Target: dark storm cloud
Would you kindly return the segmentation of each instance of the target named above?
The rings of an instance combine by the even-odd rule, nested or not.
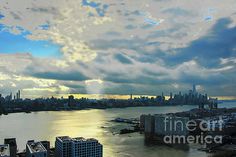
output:
[[[189,11],[179,7],[174,7],[176,8],[169,8],[162,11],[162,13],[169,13],[174,15],[175,16],[192,16],[193,14],[193,13]]]
[[[4,18],[4,16],[0,14],[0,19],[3,18]]]
[[[87,92],[85,86],[73,83],[65,82],[67,83],[62,84],[65,86],[69,88],[70,88],[70,92],[73,93],[86,93]]]
[[[115,59],[124,64],[132,64],[132,61],[125,56],[121,54],[116,54],[114,57]]]
[[[33,73],[32,76],[39,78],[50,79],[59,80],[74,81],[83,81],[89,79],[88,77],[79,72],[36,72],[38,73]]]
[[[219,66],[220,58],[226,58],[230,57],[235,56],[236,52],[235,50],[236,46],[236,27],[229,27],[229,24],[231,24],[231,22],[228,18],[224,18],[219,20],[212,29],[212,31],[207,35],[203,37],[192,42],[187,48],[182,49],[177,49],[176,51],[176,55],[172,56],[166,56],[165,60],[166,59],[172,63],[173,65],[182,63],[182,62],[190,60],[194,58],[195,59],[202,65],[206,67],[215,67]]]
[[[117,39],[111,40],[99,39],[90,41],[90,43],[92,43],[91,47],[95,49],[106,50],[110,49],[111,48],[117,48],[121,49],[121,48],[137,50],[138,49],[144,45],[145,45],[145,41],[141,39],[135,38],[137,39]]]
[[[125,83],[126,85],[126,83],[130,84],[128,83],[135,84],[142,84],[153,85],[158,84],[162,83],[160,84],[170,83],[172,82],[171,78],[169,79],[164,79],[166,80],[160,79],[159,80],[157,76],[153,76],[141,75],[134,77],[135,78],[127,76],[123,74],[117,73],[110,73],[108,74],[107,74],[105,78],[104,79],[104,80],[113,82],[114,83],[118,83],[120,84]]]
[[[21,20],[21,17],[19,16],[20,15],[13,12],[10,12],[10,13],[14,19],[19,20]]]
[[[106,35],[113,36],[120,36],[121,34],[121,33],[114,31],[110,31],[106,33]]]
[[[129,30],[132,30],[137,28],[137,26],[129,24],[130,25],[126,25],[125,28]]]

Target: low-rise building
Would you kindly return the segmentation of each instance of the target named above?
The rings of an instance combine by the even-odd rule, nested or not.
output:
[[[187,129],[186,125],[189,120],[189,118],[185,117],[178,117],[170,115],[154,115],[155,119],[154,134],[159,135],[164,135],[162,136],[169,135],[183,135],[185,136],[189,134],[188,127]]]
[[[10,156],[12,157],[16,157],[17,151],[17,147],[16,138],[7,138],[9,139],[4,139],[4,144],[8,144],[10,148]]]
[[[68,136],[62,136],[60,137],[56,137],[55,146],[55,156],[60,157],[71,157],[72,152],[71,149],[71,141],[72,139]]]
[[[103,155],[103,148],[101,144],[95,139],[87,139],[80,137],[78,138],[73,138],[72,141],[72,157],[102,157]]]
[[[5,145],[0,145],[0,157],[10,157],[10,148],[8,144],[3,144]]]
[[[187,117],[178,117],[174,115],[167,115],[161,114],[158,114],[154,115],[141,115],[143,116],[139,118],[142,119],[142,122],[140,122],[140,125],[144,127],[144,133],[147,135],[158,135],[162,136],[169,135],[188,135],[189,133],[188,129],[186,126],[186,125],[189,120],[189,118]]]
[[[26,145],[26,157],[47,157],[47,151],[46,149],[41,142],[29,141],[28,142]]]

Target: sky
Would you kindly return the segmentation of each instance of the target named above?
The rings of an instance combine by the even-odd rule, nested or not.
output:
[[[199,92],[206,93],[212,96],[227,96],[236,97],[235,89],[236,71],[236,0],[207,0],[201,1],[195,0],[90,0],[1,0],[0,5],[0,92],[5,95],[21,89],[24,97],[44,97],[65,94],[103,94],[126,95],[130,94],[141,95],[160,95],[163,91],[166,96],[171,92],[188,91],[195,83]]]

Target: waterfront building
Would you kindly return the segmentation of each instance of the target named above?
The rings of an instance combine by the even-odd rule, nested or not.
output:
[[[86,139],[81,137],[75,138],[71,138],[67,136],[61,136],[63,137],[58,137],[56,138],[55,149],[55,153],[57,157],[102,157],[103,155],[103,148],[101,144],[95,139]]]
[[[183,135],[185,136],[189,134],[186,125],[189,120],[189,118],[187,117],[179,117],[172,115],[157,114],[155,115],[141,115],[140,120],[140,126],[144,127],[143,129],[146,136],[156,136],[175,135]]]
[[[0,157],[10,157],[10,149],[8,144],[3,144],[5,145],[0,145]]]
[[[189,118],[187,117],[180,117],[169,115],[154,115],[155,119],[154,130],[154,134],[157,135],[165,136],[166,135],[183,135],[185,136],[189,134],[189,130],[188,132],[186,125],[189,120]]]
[[[16,138],[7,138],[9,139],[4,139],[4,144],[8,144],[10,148],[10,156],[12,157],[16,157],[17,149],[17,147]]]
[[[58,157],[70,157],[72,156],[71,145],[71,138],[68,136],[64,136],[60,137],[56,137],[55,148],[55,155]]]
[[[144,125],[144,132],[150,134],[154,133],[154,123],[155,125],[154,117],[151,115],[147,115],[145,116]]]
[[[47,151],[46,149],[41,142],[36,142],[32,140],[33,141],[28,141],[26,145],[26,157],[47,157]]]
[[[146,115],[141,115],[140,118],[140,122],[139,127],[140,125],[140,131],[144,131],[145,125],[145,119]]]
[[[72,157],[102,157],[103,155],[103,149],[101,144],[95,139],[87,139],[80,137],[78,138],[73,138],[72,141]]]

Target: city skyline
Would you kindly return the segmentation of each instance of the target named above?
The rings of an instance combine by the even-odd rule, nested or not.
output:
[[[138,95],[159,95],[163,92],[168,96],[170,92],[176,93],[190,89],[192,84],[196,84],[199,91],[214,96],[230,99],[235,99],[235,83],[236,49],[235,45],[236,31],[236,17],[234,0],[220,1],[207,0],[203,2],[186,0],[182,2],[154,0],[140,1],[133,2],[126,0],[119,2],[105,0],[93,1],[83,0],[79,1],[71,0],[58,0],[54,2],[25,0],[18,2],[11,0],[1,0],[0,6],[0,93],[6,95],[12,92],[16,92],[20,89],[24,98],[59,96],[71,94],[79,94],[88,96],[99,95],[109,95],[117,97],[127,96],[131,94]]]
[[[12,100],[29,99],[36,99],[41,98],[45,99],[52,98],[67,98],[71,96],[72,96],[77,99],[85,98],[90,99],[130,99],[144,97],[152,98],[160,96],[167,98],[165,99],[170,99],[171,97],[175,95],[179,95],[193,92],[193,93],[202,94],[207,94],[206,91],[202,91],[198,90],[197,85],[193,84],[192,87],[192,89],[189,89],[185,91],[179,91],[175,93],[174,93],[171,91],[168,93],[161,92],[161,93],[154,95],[146,95],[144,94],[136,95],[132,93],[128,95],[108,94],[85,94],[73,93],[63,94],[53,95],[49,95],[46,97],[39,96],[33,97],[26,97],[22,96],[21,90],[17,90],[16,93],[12,92],[9,93],[4,95],[1,92],[0,94],[0,98],[2,97],[8,100]],[[236,98],[232,96],[209,96],[209,98],[216,98],[219,100],[235,100]]]

